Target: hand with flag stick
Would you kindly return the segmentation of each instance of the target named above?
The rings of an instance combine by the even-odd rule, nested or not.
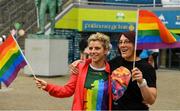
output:
[[[37,87],[40,89],[45,90],[45,89],[47,86],[47,82],[41,79],[35,77],[34,79],[35,79]]]
[[[150,68],[150,66],[143,65],[144,68],[142,68],[142,66],[138,66],[137,55],[137,50],[142,49],[154,49],[169,48],[173,48],[180,47],[180,36],[174,34],[169,31],[165,26],[153,12],[146,10],[138,10],[137,13],[136,32],[136,34],[134,46],[134,51],[133,55],[134,55],[133,59],[132,76],[132,82],[137,82],[137,84],[140,89],[141,94],[143,98],[143,103],[147,104],[151,104],[155,101],[157,93],[156,86],[156,77],[154,69]],[[123,50],[120,49],[124,47],[120,47],[118,48],[122,51],[121,52],[123,58]],[[146,73],[149,73],[150,78],[149,79],[148,74],[146,77]],[[126,37],[130,38],[128,36],[128,35]],[[128,60],[127,58],[124,60]],[[149,69],[151,70],[147,70],[147,68]],[[124,50],[125,52],[125,47]]]
[[[156,15],[152,12],[148,10],[137,10],[137,14],[136,31],[135,48],[135,50],[140,49],[154,49],[171,48],[175,48],[180,47],[180,36],[177,35],[169,31],[166,27]],[[135,67],[135,62],[134,62],[133,67]],[[135,53],[134,55],[134,59],[135,61]]]

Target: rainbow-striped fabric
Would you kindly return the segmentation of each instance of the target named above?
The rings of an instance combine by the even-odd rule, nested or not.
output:
[[[8,87],[16,77],[20,69],[24,67],[27,64],[21,52],[17,43],[12,36],[13,35],[9,35],[5,41],[0,45],[0,82],[2,82]]]
[[[137,31],[137,49],[154,49],[159,48],[157,49],[166,48],[175,48],[180,47],[180,36],[177,35],[170,32],[157,16],[154,13],[147,10],[139,10],[138,26]]]
[[[108,74],[104,69],[100,69],[94,68],[90,65],[88,69],[88,71],[86,77],[84,88],[84,110],[108,110],[109,107],[108,103],[109,101],[108,97],[109,99],[108,90]]]
[[[92,83],[93,87],[94,88],[88,89],[85,88],[84,90],[85,98],[86,103],[84,107],[85,110],[107,110],[108,108],[108,81],[104,81],[103,79],[99,80],[95,80],[93,84]]]

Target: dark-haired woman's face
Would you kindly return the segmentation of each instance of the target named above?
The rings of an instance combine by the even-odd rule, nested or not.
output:
[[[125,60],[132,61],[134,58],[134,44],[131,42],[130,41],[128,38],[123,35],[121,35],[121,38],[120,36],[118,47],[121,53],[121,55]]]

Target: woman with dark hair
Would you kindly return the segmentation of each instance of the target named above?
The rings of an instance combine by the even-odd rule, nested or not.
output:
[[[122,55],[115,58],[110,61],[109,62],[112,74],[112,88],[113,98],[112,109],[115,110],[148,110],[148,104],[150,105],[154,103],[156,99],[157,94],[156,83],[156,74],[155,70],[151,65],[146,62],[145,62],[138,57],[140,52],[141,51],[135,51],[135,32],[125,32],[119,35],[118,44],[118,48],[121,54]],[[133,67],[133,64],[135,60],[135,67]],[[124,74],[122,73],[127,72]],[[136,54],[136,56],[133,55]]]

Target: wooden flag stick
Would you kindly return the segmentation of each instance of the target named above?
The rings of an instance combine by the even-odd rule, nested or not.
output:
[[[136,22],[136,26],[135,30],[136,28],[135,37],[135,42],[134,51],[134,55],[133,66],[133,70],[135,67],[136,57],[137,43],[138,32],[138,28],[139,14],[139,8],[137,11],[137,15],[136,19],[137,17]],[[134,81],[134,79],[131,80]]]
[[[136,22],[136,29],[135,36],[135,40],[134,53],[134,57],[133,64],[133,68],[135,68],[136,57],[137,43],[138,32],[138,28],[139,14],[139,8],[137,11],[137,15],[136,19],[137,17]]]

